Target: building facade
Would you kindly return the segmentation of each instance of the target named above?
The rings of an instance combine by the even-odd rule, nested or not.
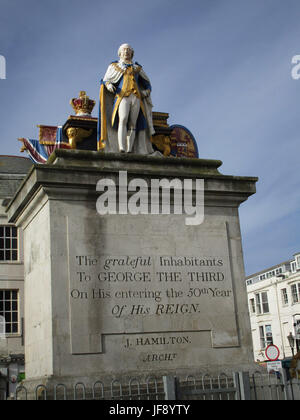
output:
[[[15,193],[28,172],[32,164],[29,159],[21,157],[0,155],[0,400],[5,398],[14,392],[17,382],[24,376],[24,283],[23,260],[23,243],[22,232],[14,226],[8,223],[6,212],[6,206]]]
[[[273,344],[277,346],[280,352],[279,360],[290,357],[299,350],[300,338],[300,253],[296,253],[291,260],[286,261],[262,271],[254,274],[246,278],[247,290],[251,325],[254,351],[254,357],[256,361],[263,361],[267,360],[265,352],[268,345]]]

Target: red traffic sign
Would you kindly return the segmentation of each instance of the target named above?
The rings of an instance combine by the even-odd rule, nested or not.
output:
[[[279,349],[276,345],[272,344],[268,346],[267,347],[265,350],[265,354],[268,360],[273,361],[274,361],[278,360],[280,353]]]

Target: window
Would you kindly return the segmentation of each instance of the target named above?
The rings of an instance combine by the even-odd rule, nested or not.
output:
[[[269,312],[269,308],[267,292],[263,292],[261,293],[262,301],[263,313],[267,313]]]
[[[296,338],[299,342],[300,336],[300,319],[297,319],[296,321],[295,319],[293,325],[295,330],[296,336]]]
[[[287,290],[288,289],[284,288],[282,290],[281,288],[281,293],[282,303],[284,306],[288,305],[288,297]]]
[[[297,271],[296,262],[297,261],[293,261],[292,263],[291,261],[291,272],[294,273]]]
[[[16,227],[10,226],[0,226],[0,261],[17,261],[18,259],[18,232]]]
[[[291,285],[292,302],[294,304],[298,303],[299,302],[300,290],[300,283],[296,284]]]
[[[252,298],[249,300],[250,307],[250,311],[253,315],[256,311],[255,308],[255,300],[256,299]]]
[[[261,306],[261,301],[260,294],[256,294],[255,296],[256,304],[256,310],[258,314],[261,314],[262,313]]]
[[[272,331],[271,325],[267,325],[263,326],[259,326],[260,341],[261,349],[265,349],[268,345],[273,344],[273,340]]]
[[[271,325],[265,325],[266,344],[266,346],[273,344],[273,340],[272,331]]]
[[[275,276],[276,274],[275,270],[271,271],[265,274],[265,276],[267,279]]]
[[[262,349],[266,348],[265,347],[265,341],[264,328],[263,326],[259,326],[260,343],[261,350]]]
[[[258,314],[267,313],[269,312],[269,308],[267,292],[262,292],[255,295],[256,301],[256,306],[257,312]]]
[[[5,332],[8,334],[15,334],[19,332],[19,328],[18,299],[18,290],[0,290],[0,316],[4,317],[5,321]]]
[[[1,314],[0,316],[0,339],[3,338],[5,338],[5,319]]]
[[[300,256],[297,255],[296,258],[297,268],[300,269]]]

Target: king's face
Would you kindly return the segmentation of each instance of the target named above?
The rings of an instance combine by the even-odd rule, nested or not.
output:
[[[132,50],[130,48],[124,47],[121,51],[121,52],[120,56],[122,60],[126,62],[131,61],[132,57]]]

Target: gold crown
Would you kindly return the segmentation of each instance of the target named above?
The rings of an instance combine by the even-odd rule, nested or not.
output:
[[[70,104],[74,110],[77,116],[90,116],[94,107],[96,102],[92,100],[87,96],[85,91],[80,91],[79,96],[79,98],[74,98],[70,100]]]

